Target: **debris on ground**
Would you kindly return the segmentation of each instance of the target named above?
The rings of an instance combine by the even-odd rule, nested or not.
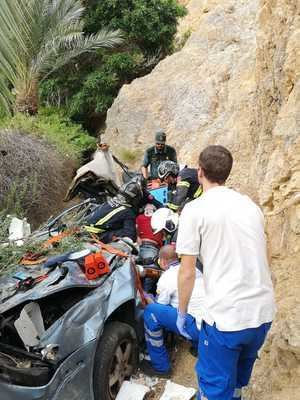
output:
[[[175,383],[168,380],[165,387],[165,390],[160,400],[189,400],[195,395],[196,391],[194,388],[188,388],[184,386]]]
[[[127,380],[125,386],[126,390],[121,388],[116,400],[132,400],[130,399],[139,400],[141,399],[146,400],[189,400],[195,398],[196,390],[197,384],[196,386],[195,374],[186,374],[186,379],[182,382],[180,371],[178,371],[178,358],[173,361],[174,365],[174,373],[171,378],[177,382],[177,383],[158,377],[149,377],[143,373],[139,373],[132,377],[129,382]],[[195,360],[188,351],[188,346],[185,341],[182,341],[179,353],[180,365],[184,360],[185,370],[190,372],[193,368]],[[130,397],[129,394],[133,393],[130,388],[134,389],[135,385],[148,388],[143,397]],[[119,398],[120,393],[122,393],[122,397]],[[172,355],[173,355],[175,348],[173,348]],[[123,392],[125,396],[123,398]]]
[[[149,387],[146,386],[132,381],[124,381],[116,398],[116,400],[143,400],[146,393],[150,391]]]
[[[131,382],[147,386],[147,387],[152,388],[158,384],[160,380],[158,377],[149,377],[143,374],[139,374],[139,375],[140,376],[131,378]]]
[[[116,400],[141,400],[145,399],[149,400],[157,397],[157,395],[161,395],[158,400],[191,400],[196,393],[196,389],[177,384],[169,380],[147,377],[146,375],[140,374],[138,378],[133,378],[129,381],[124,381],[118,394]],[[146,393],[148,395],[145,397]]]
[[[14,243],[18,246],[22,246],[24,243],[23,239],[29,236],[31,232],[30,224],[27,222],[26,218],[20,219],[16,217],[12,217],[11,222],[9,228],[9,236],[8,238],[9,242],[13,242]]]

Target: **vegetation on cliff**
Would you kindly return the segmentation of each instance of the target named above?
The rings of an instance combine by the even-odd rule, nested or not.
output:
[[[106,2],[91,0],[19,0],[13,1],[3,0],[0,4],[0,156],[1,173],[0,207],[10,212],[24,213],[38,221],[60,206],[74,167],[95,148],[96,137],[89,135],[97,132],[99,125],[122,85],[148,72],[163,57],[171,51],[179,17],[185,15],[185,9],[174,0],[117,0]],[[77,122],[82,123],[91,132],[86,131]]]
[[[187,10],[175,0],[118,0],[102,2],[94,0],[86,0],[84,3],[86,7],[86,12],[84,16],[84,31],[88,34],[92,34],[106,27],[111,30],[121,30],[124,37],[124,45],[113,52],[100,50],[93,54],[89,54],[83,58],[75,60],[56,73],[51,74],[41,87],[41,98],[44,103],[56,106],[64,105],[73,120],[81,123],[91,131],[95,133],[104,120],[108,109],[112,104],[122,85],[130,82],[135,78],[147,74],[164,57],[172,51],[174,37],[176,33],[178,18],[184,16]]]
[[[6,111],[10,112],[14,110],[32,115],[38,112],[38,90],[40,82],[56,70],[69,63],[72,59],[76,59],[86,53],[92,52],[99,48],[111,48],[122,42],[119,31],[108,31],[105,27],[91,35],[83,33],[83,23],[82,16],[84,9],[80,0],[36,0],[18,1],[2,0],[0,8],[0,100]]]

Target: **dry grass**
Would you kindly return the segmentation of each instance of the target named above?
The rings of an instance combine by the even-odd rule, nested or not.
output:
[[[141,159],[142,155],[142,153],[140,149],[133,149],[121,148],[119,151],[120,160],[125,163],[131,164],[130,165],[130,166],[134,164],[139,160]]]
[[[61,199],[63,198],[67,187],[71,179],[73,168],[72,163],[63,159],[53,147],[45,141],[33,136],[16,131],[2,130],[0,133],[0,207],[4,212],[16,214],[19,216],[26,215],[31,223],[38,224],[44,220],[51,213],[55,212],[63,207]]]

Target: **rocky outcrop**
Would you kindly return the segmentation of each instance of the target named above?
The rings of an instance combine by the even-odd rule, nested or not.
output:
[[[169,143],[177,147],[180,161],[195,165],[200,151],[206,144],[216,143],[225,145],[233,152],[235,163],[229,184],[241,191],[249,194],[264,209],[271,253],[278,308],[278,313],[267,344],[256,366],[248,396],[252,399],[298,399],[300,389],[300,303],[299,299],[300,283],[300,82],[300,4],[298,0],[190,0],[187,6],[189,13],[179,26],[179,34],[183,36],[191,33],[184,47],[158,64],[151,74],[124,86],[108,113],[106,135],[117,151],[121,147],[143,149],[153,141],[153,132],[160,127],[166,129]]]

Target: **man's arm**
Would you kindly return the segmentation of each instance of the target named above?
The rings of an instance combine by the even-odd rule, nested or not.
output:
[[[192,255],[181,255],[181,265],[179,270],[178,281],[179,306],[179,311],[186,314],[188,306],[192,293],[194,287],[196,272],[196,261],[197,257]]]
[[[167,204],[167,207],[174,211],[175,212],[179,211],[178,210],[184,203],[187,198],[188,191],[191,184],[187,181],[179,181],[176,186],[176,188],[175,193],[172,193],[170,200]]]
[[[148,179],[148,167],[150,163],[149,153],[148,150],[146,150],[144,156],[144,158],[141,170],[142,170],[142,173],[145,179]]]
[[[145,179],[148,179],[148,168],[144,166],[141,167],[142,173]]]
[[[177,153],[175,149],[175,148],[172,147],[172,153],[170,159],[176,163],[177,163]]]

